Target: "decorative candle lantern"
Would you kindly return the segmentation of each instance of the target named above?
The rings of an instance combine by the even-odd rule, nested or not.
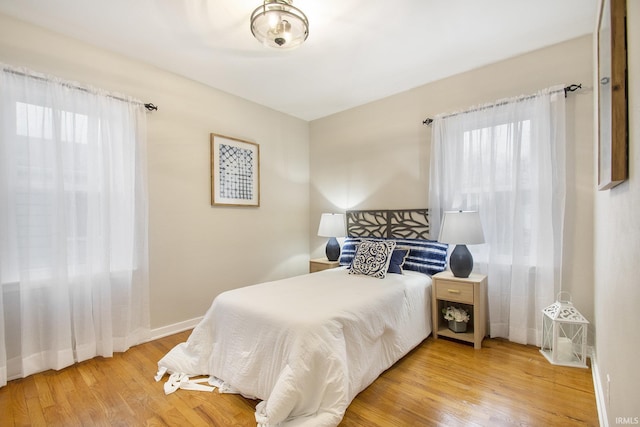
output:
[[[587,329],[588,321],[572,304],[570,294],[564,292],[560,292],[555,303],[543,309],[543,335],[541,352],[551,364],[586,368]],[[562,294],[570,295],[568,300],[561,300]]]

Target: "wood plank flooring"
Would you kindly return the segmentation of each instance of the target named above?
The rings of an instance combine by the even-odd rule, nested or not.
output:
[[[357,396],[348,409],[340,427],[434,426],[598,426],[598,419],[590,369],[561,367],[550,365],[535,347],[513,344],[502,340],[486,339],[481,350],[474,350],[472,346],[443,339],[434,340],[430,337],[408,355],[383,374],[369,387]],[[235,395],[180,390],[170,395],[164,395],[162,382],[153,381],[158,360],[175,345],[188,339],[189,331],[137,346],[110,359],[98,358],[83,362],[59,371],[49,371],[12,381],[0,390],[0,426],[255,426],[254,407],[257,402]]]

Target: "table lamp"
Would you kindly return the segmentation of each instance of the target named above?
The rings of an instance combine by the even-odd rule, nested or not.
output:
[[[449,262],[450,268],[454,276],[464,278],[468,277],[473,268],[473,258],[466,245],[484,243],[484,237],[479,214],[477,211],[463,211],[450,211],[444,212],[438,241],[443,243],[454,244],[456,245],[450,256]]]
[[[342,237],[346,236],[345,218],[344,214],[328,213],[323,213],[321,216],[318,232],[318,236],[325,237],[329,237],[325,252],[328,260],[331,261],[337,261],[340,255],[340,246],[336,238],[337,237]]]

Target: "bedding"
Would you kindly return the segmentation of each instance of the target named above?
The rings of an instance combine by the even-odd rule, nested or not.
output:
[[[431,332],[430,295],[431,277],[420,272],[406,271],[379,279],[370,276],[349,274],[347,268],[342,267],[232,290],[219,295],[186,342],[176,346],[158,362],[160,377],[166,372],[191,376],[208,375],[210,384],[259,400],[255,414],[257,426],[303,426],[324,427],[337,426],[353,398],[375,380],[379,375],[426,338]]]

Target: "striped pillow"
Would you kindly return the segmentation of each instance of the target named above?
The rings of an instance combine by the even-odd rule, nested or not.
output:
[[[410,248],[409,254],[405,260],[403,267],[404,270],[411,270],[431,275],[436,274],[446,269],[446,261],[448,245],[444,243],[440,243],[435,241],[420,239],[394,239],[397,245]]]
[[[341,249],[341,253],[339,261],[340,266],[350,266],[356,251],[357,244],[361,242],[364,239],[357,237],[347,237],[345,240]]]

